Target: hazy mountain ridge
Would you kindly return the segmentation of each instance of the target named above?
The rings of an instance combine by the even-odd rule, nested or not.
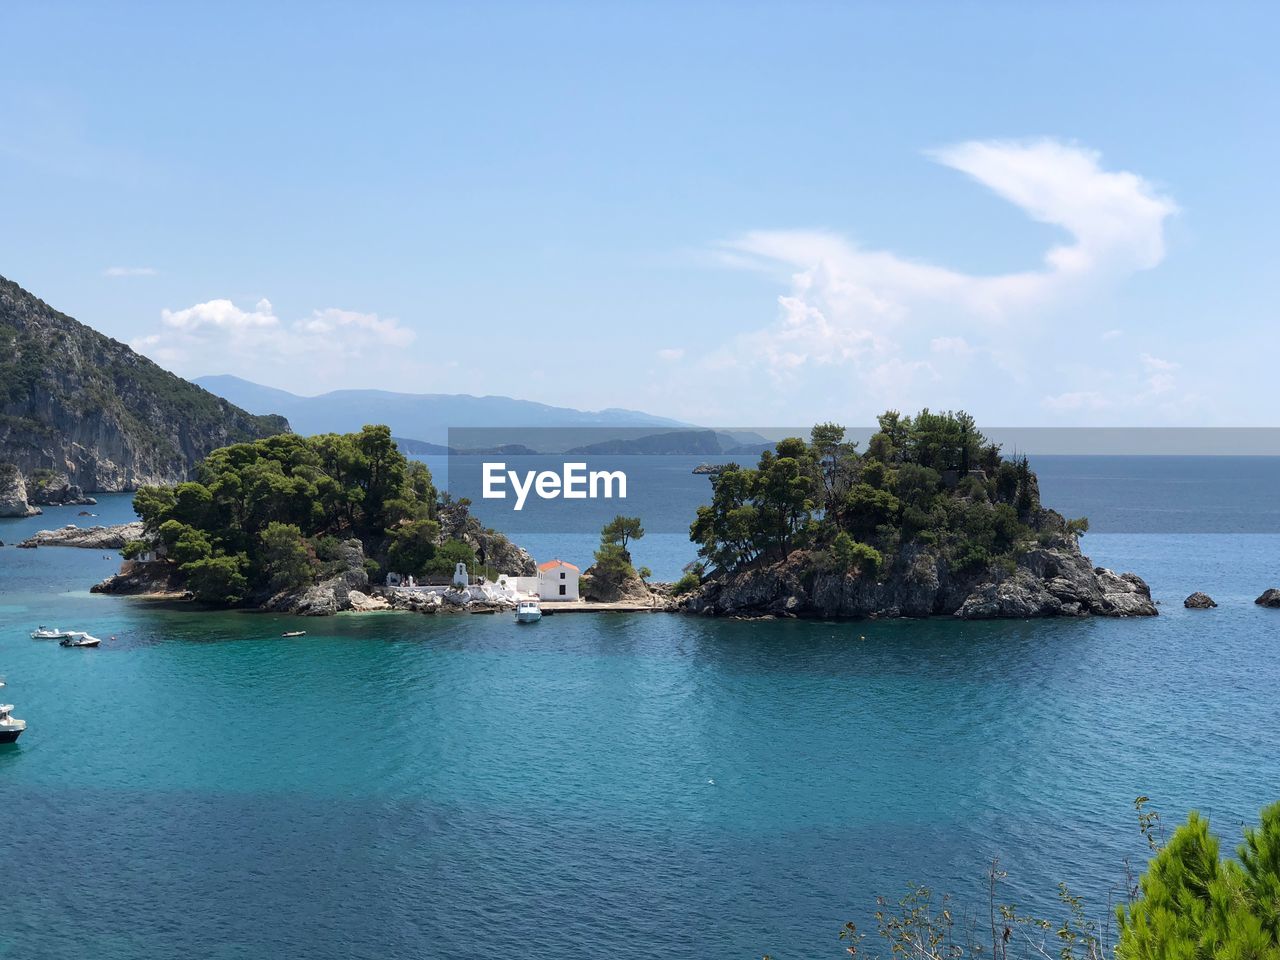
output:
[[[289,425],[282,416],[256,416],[163,369],[125,345],[60,312],[10,280],[0,277],[0,462],[11,463],[28,476],[45,471],[66,475],[70,482],[90,491],[126,490],[147,483],[172,483],[187,479],[194,465],[212,450],[228,444],[288,431]]]
[[[295,431],[304,434],[357,431],[367,423],[387,423],[396,437],[410,438],[432,444],[449,444],[449,428],[629,427],[681,428],[689,426],[676,420],[621,408],[587,411],[501,396],[476,396],[464,394],[418,394],[376,390],[337,390],[308,398],[228,375],[197,377],[194,383],[252,412],[269,410],[286,416]],[[513,443],[520,438],[516,435],[508,439]],[[495,437],[489,445],[500,442]]]

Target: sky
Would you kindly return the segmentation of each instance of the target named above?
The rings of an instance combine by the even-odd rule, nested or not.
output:
[[[1273,54],[1280,13],[1265,5],[1051,3],[640,3],[84,4],[14,0],[0,14],[0,275],[184,376],[227,373],[306,395],[342,388],[506,395],[583,408],[628,407],[706,424],[868,423],[881,409],[966,408],[987,425],[1272,425],[1275,400],[1277,165],[1280,71]]]

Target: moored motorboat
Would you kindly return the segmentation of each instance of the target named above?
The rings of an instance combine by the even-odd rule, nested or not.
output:
[[[307,632],[304,630],[297,630],[293,631],[289,631],[282,634],[282,638],[293,638],[305,636]]]
[[[62,639],[73,634],[73,631],[62,630],[58,628],[48,628],[41,624],[37,629],[32,631],[30,635],[32,639],[44,640],[47,639]]]
[[[14,743],[26,728],[26,722],[22,720],[12,717],[11,712],[14,706],[7,704],[0,704],[0,744]]]
[[[530,600],[523,600],[518,603],[516,608],[515,617],[516,621],[520,623],[530,623],[539,621],[542,617],[542,613],[537,602]]]
[[[60,645],[64,647],[96,647],[100,644],[101,640],[82,631],[74,631],[60,639]]]

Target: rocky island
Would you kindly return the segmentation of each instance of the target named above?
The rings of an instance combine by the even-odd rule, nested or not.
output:
[[[689,576],[677,586],[684,611],[709,615],[825,617],[921,617],[945,615],[968,619],[1073,616],[1154,616],[1158,612],[1141,577],[1093,566],[1080,550],[1078,537],[1088,529],[1086,519],[1070,520],[1040,504],[1038,482],[1025,457],[1010,460],[981,434],[968,414],[923,412],[915,417],[884,413],[865,453],[845,441],[845,429],[832,423],[815,426],[809,439],[789,438],[762,454],[755,469],[731,465],[712,477],[712,503],[699,509],[691,533],[703,562],[701,576]]]
[[[93,587],[95,592],[184,596],[217,608],[242,606],[313,615],[386,607],[371,584],[383,582],[388,571],[419,578],[449,577],[459,562],[487,576],[534,574],[532,557],[469,515],[469,504],[439,494],[425,465],[405,459],[385,426],[367,426],[358,434],[307,436],[284,434],[215,450],[199,464],[196,479],[173,486],[144,486],[133,501],[141,522],[140,535],[124,546],[125,562],[119,574]]]

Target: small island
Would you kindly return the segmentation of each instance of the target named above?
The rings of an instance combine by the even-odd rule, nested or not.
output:
[[[644,536],[640,518],[619,516],[604,528],[593,566],[581,575],[584,606],[628,604],[699,615],[871,618],[953,616],[967,619],[1102,615],[1120,617],[1157,615],[1148,587],[1140,577],[1093,566],[1078,546],[1088,520],[1070,520],[1041,504],[1037,479],[1026,457],[1005,458],[965,413],[923,411],[914,417],[885,413],[864,452],[845,439],[845,428],[828,422],[813,427],[809,439],[788,438],[761,454],[754,469],[729,463],[711,475],[712,501],[699,508],[690,532],[700,558],[676,584],[652,584],[648,569],[633,567],[627,544]],[[169,487],[142,487],[134,499],[142,534],[125,544],[121,573],[94,587],[95,592],[181,596],[219,607],[245,606],[310,615],[391,608],[435,612],[440,606],[408,603],[400,578],[446,582],[460,567],[483,578],[528,577],[537,572],[529,554],[469,515],[469,502],[439,494],[425,465],[405,459],[386,426],[367,426],[358,434],[305,437],[285,434],[217,449],[197,466],[197,479]]]
[[[1005,459],[998,445],[988,442],[967,413],[933,413],[926,409],[914,417],[885,412],[864,453],[845,440],[845,428],[828,422],[813,427],[809,440],[789,437],[761,455],[755,469],[731,464],[712,477],[712,502],[699,510],[690,535],[698,545],[702,566],[675,586],[683,610],[706,615],[844,617],[918,617],[950,615],[968,619],[1067,616],[1152,616],[1158,614],[1146,584],[1138,576],[1094,567],[1080,551],[1078,537],[1088,529],[1087,519],[1070,520],[1041,505],[1037,479],[1025,456]]]
[[[450,576],[459,562],[485,576],[534,574],[532,557],[469,515],[469,503],[439,494],[425,465],[405,459],[386,426],[367,426],[358,434],[307,436],[284,434],[214,450],[197,468],[197,479],[172,486],[143,486],[133,502],[142,522],[142,535],[124,546],[125,562],[119,574],[93,587],[95,592],[183,596],[216,607],[248,606],[311,615],[389,606],[368,592],[390,570],[419,577]]]

